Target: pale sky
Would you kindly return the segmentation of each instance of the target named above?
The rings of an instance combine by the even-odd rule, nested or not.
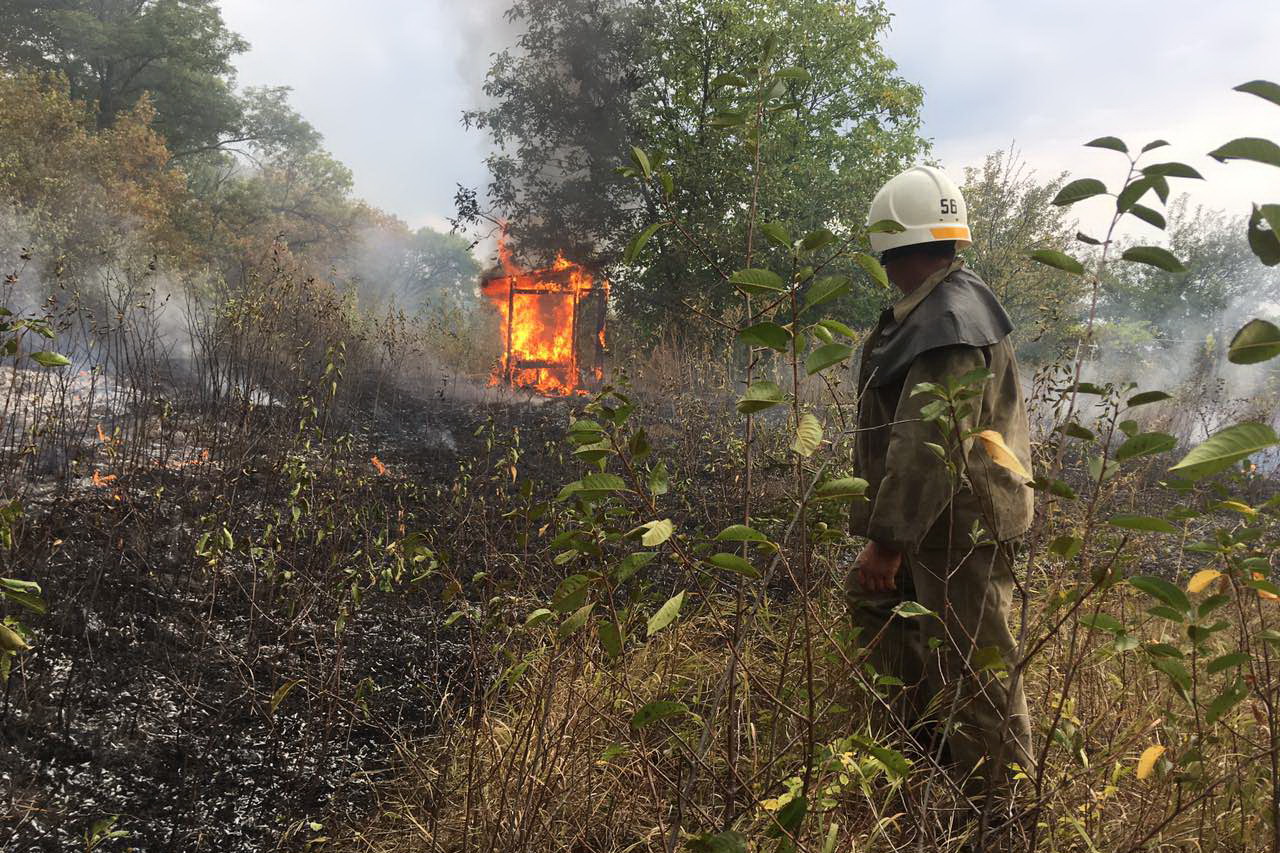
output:
[[[1205,205],[1246,213],[1250,202],[1280,200],[1280,170],[1252,163],[1219,164],[1203,155],[1236,135],[1280,138],[1280,107],[1230,89],[1258,77],[1280,82],[1280,3],[1275,0],[962,0],[888,0],[895,20],[885,46],[905,77],[925,87],[924,128],[942,165],[956,172],[1013,143],[1041,177],[1064,171],[1117,183],[1126,167],[1115,153],[1082,148],[1080,144],[1103,134],[1123,137],[1134,150],[1156,137],[1174,142],[1156,160],[1182,159],[1211,180],[1173,182]],[[328,148],[354,171],[357,195],[415,225],[444,226],[456,184],[484,185],[484,138],[461,127],[460,111],[475,104],[487,55],[511,36],[501,17],[503,0],[222,0],[224,19],[253,46],[237,61],[241,85],[290,85],[294,105],[325,137]],[[1106,216],[1107,201],[1096,199],[1076,207],[1087,227]]]

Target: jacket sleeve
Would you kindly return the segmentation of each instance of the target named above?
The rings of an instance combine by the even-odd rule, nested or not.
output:
[[[868,538],[901,551],[914,552],[950,504],[957,488],[944,463],[926,444],[945,445],[942,433],[937,423],[921,419],[921,408],[938,398],[926,393],[912,396],[913,388],[924,382],[940,383],[949,378],[957,378],[972,370],[988,366],[985,351],[976,347],[957,345],[929,350],[917,356],[909,368],[893,418],[884,475],[875,496],[867,529]],[[961,432],[974,428],[976,413],[972,411],[960,419]]]

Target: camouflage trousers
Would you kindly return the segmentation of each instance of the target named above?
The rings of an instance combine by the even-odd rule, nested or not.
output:
[[[1013,586],[1011,558],[1015,548],[1008,544],[951,552],[925,549],[904,557],[893,593],[868,593],[860,587],[856,569],[850,572],[847,591],[852,619],[877,674],[900,678],[902,687],[891,688],[890,704],[921,742],[931,739],[921,732],[941,733],[965,789],[976,792],[991,783],[1002,789],[1008,780],[1007,767],[1012,762],[1029,767],[1030,731],[1027,707],[1021,681],[1010,690],[1006,664],[1013,660],[1015,644],[1008,622]],[[893,610],[904,601],[917,601],[933,614],[897,615]]]

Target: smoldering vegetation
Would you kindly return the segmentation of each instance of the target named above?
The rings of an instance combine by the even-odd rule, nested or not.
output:
[[[1000,151],[963,179],[977,244],[965,255],[1013,314],[1034,424],[1037,520],[1018,558],[1018,660],[982,659],[982,676],[1024,679],[1034,711],[1036,763],[1020,770],[1018,807],[989,815],[956,785],[938,747],[884,709],[893,681],[869,669],[845,615],[844,579],[858,544],[844,531],[861,483],[850,459],[858,394],[848,363],[891,295],[855,226],[879,183],[928,151],[918,129],[922,94],[882,51],[885,9],[819,1],[729,3],[545,0],[459,5],[476,108],[466,120],[492,143],[491,184],[459,195],[464,236],[413,228],[353,197],[350,176],[279,90],[237,91],[228,64],[238,47],[207,2],[135,7],[132,14],[214,16],[148,21],[148,39],[212,32],[197,76],[152,77],[144,91],[105,92],[69,57],[98,48],[36,10],[0,57],[0,188],[8,204],[0,220],[4,363],[0,376],[0,607],[2,847],[25,850],[532,850],[963,849],[988,841],[1014,849],[1263,849],[1277,833],[1277,455],[1260,430],[1276,427],[1280,388],[1275,359],[1239,359],[1238,328],[1276,315],[1277,267],[1261,265],[1243,221],[1176,202],[1159,214],[1179,269],[1120,262],[1125,245],[1084,247],[1061,193],[1067,185]],[[613,284],[604,390],[561,397],[502,387],[500,316],[475,290],[493,226],[505,218],[529,266],[561,253]],[[748,299],[726,279],[748,259],[755,270],[823,269],[825,286]],[[1170,471],[1188,453],[1243,425],[1254,443],[1209,472]],[[215,128],[166,109],[192,78]],[[1071,253],[1087,273],[1031,260],[1034,250]]]

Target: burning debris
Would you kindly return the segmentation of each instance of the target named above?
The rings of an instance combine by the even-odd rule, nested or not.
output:
[[[481,282],[482,293],[498,308],[504,353],[488,384],[535,390],[542,394],[559,396],[587,393],[585,384],[603,380],[609,283],[603,277],[599,281],[584,267],[559,256],[550,267],[525,271],[512,260],[504,235],[499,244],[500,265]],[[584,383],[583,370],[590,371]]]

